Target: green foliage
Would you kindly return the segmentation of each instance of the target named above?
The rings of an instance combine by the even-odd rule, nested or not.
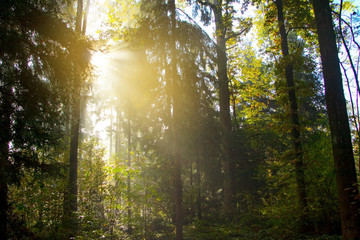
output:
[[[293,237],[301,222],[301,214],[298,210],[294,163],[289,136],[290,125],[287,114],[288,104],[287,89],[282,78],[282,71],[285,61],[274,64],[262,58],[247,44],[231,49],[229,70],[231,78],[232,102],[234,113],[234,119],[238,127],[233,142],[238,150],[238,164],[243,167],[237,171],[238,186],[245,185],[238,194],[239,210],[239,221],[255,228],[261,227],[268,236],[276,236],[283,239]],[[305,172],[308,190],[309,213],[310,217],[307,224],[311,232],[315,232],[319,234],[338,234],[339,217],[336,208],[336,192],[331,160],[331,147],[325,110],[322,86],[314,72],[316,68],[313,56],[305,52],[313,52],[304,40],[290,33],[290,48],[292,52],[291,60],[294,64],[297,96],[299,103],[304,145],[303,149],[306,168]],[[272,52],[273,48],[278,46],[266,45],[269,37],[264,33],[261,43],[268,52]],[[261,31],[271,31],[269,23],[265,27],[259,26]],[[267,21],[271,20],[271,7],[267,12]],[[260,211],[252,211],[253,207]]]
[[[61,226],[62,214],[62,204],[63,194],[65,186],[64,175],[66,169],[64,165],[58,165],[55,170],[49,173],[40,170],[27,169],[23,169],[23,174],[19,186],[12,186],[9,190],[9,200],[11,204],[11,216],[10,225],[11,233],[15,239],[22,239],[27,236],[28,237],[35,236],[40,239],[60,239],[58,232]],[[64,162],[66,155],[56,159],[59,163]],[[45,158],[44,162],[53,162],[53,159]]]
[[[59,209],[55,210],[62,195],[58,193],[62,182],[52,179],[48,182],[43,182],[50,175],[64,168],[60,160],[63,156],[65,121],[66,117],[63,109],[72,99],[72,81],[88,69],[90,46],[89,40],[80,38],[60,17],[61,3],[54,1],[15,1],[3,1],[0,16],[1,39],[0,46],[0,107],[1,111],[0,122],[1,127],[0,134],[0,164],[2,224],[0,224],[3,232],[7,226],[11,234],[29,235],[34,234],[45,235],[47,231],[57,225],[59,220]],[[6,204],[7,200],[12,201],[12,191],[18,192],[11,184],[16,183],[27,186],[27,181],[34,181],[34,186],[27,188],[34,191],[34,196],[18,196],[21,200],[13,206]],[[23,212],[28,213],[26,225],[19,231],[11,224],[12,218],[17,219]],[[49,218],[44,222],[45,216],[44,211],[49,211]],[[11,192],[6,190],[11,186]],[[30,228],[35,230],[31,234]],[[51,190],[55,192],[52,196]]]
[[[312,236],[300,235],[293,232],[285,232],[280,230],[276,231],[272,231],[267,229],[268,225],[265,218],[255,218],[253,214],[253,218],[257,223],[261,222],[261,224],[248,226],[250,225],[236,224],[227,225],[221,224],[210,224],[202,222],[199,222],[193,225],[186,226],[185,233],[187,239],[191,240],[202,239],[206,240],[217,239],[242,240],[258,240],[262,239],[271,240],[281,239],[300,240],[339,240],[342,238],[340,236],[332,235]]]
[[[2,128],[1,135],[2,144],[11,142],[10,157],[13,161],[12,170],[15,176],[17,170],[22,169],[22,165],[31,166],[36,166],[39,161],[38,150],[54,146],[60,146],[64,129],[64,117],[61,107],[66,104],[70,93],[70,83],[73,77],[75,63],[80,68],[85,68],[89,58],[89,45],[86,41],[82,40],[57,17],[58,5],[51,1],[41,1],[37,4],[31,2],[15,1],[6,1],[0,13],[2,33],[0,64],[1,78],[1,108],[2,112],[1,121]],[[42,24],[46,22],[48,25]]]
[[[175,222],[174,167],[172,152],[174,121],[173,95],[178,97],[178,117],[175,123],[178,130],[176,149],[181,157],[183,200],[185,223],[184,236],[188,239],[338,239],[340,224],[331,151],[331,142],[324,104],[323,87],[319,81],[317,51],[314,41],[312,13],[306,1],[284,1],[290,51],[290,56],[284,59],[279,57],[280,41],[276,28],[276,12],[272,1],[255,1],[264,17],[257,16],[253,19],[240,18],[238,13],[247,10],[249,1],[220,1],[226,26],[228,68],[232,120],[231,147],[234,155],[235,197],[236,210],[233,222],[226,222],[222,208],[224,195],[222,161],[223,155],[216,75],[216,46],[203,30],[179,10],[177,16],[176,54],[177,58],[176,77],[170,76],[172,57],[169,7],[166,1],[118,1],[105,2],[108,9],[107,30],[101,33],[117,45],[112,61],[111,84],[112,91],[96,107],[111,107],[111,118],[116,111],[116,121],[108,128],[112,138],[111,156],[107,157],[106,147],[87,129],[79,148],[78,185],[78,210],[76,214],[79,224],[78,239],[175,239]],[[74,98],[73,83],[90,74],[87,67],[89,43],[70,30],[60,17],[60,7],[52,1],[12,1],[5,2],[0,14],[1,39],[0,46],[0,100],[2,113],[1,124],[1,139],[9,149],[10,171],[1,170],[4,176],[19,184],[10,186],[9,191],[11,239],[65,239],[61,223],[63,219],[63,203],[68,154],[63,148],[66,113],[65,109]],[[308,235],[299,234],[299,226],[304,224],[297,202],[297,189],[293,154],[289,133],[290,127],[286,84],[283,78],[283,67],[289,62],[293,62],[299,107],[308,199],[307,219]],[[189,1],[205,25],[212,22],[213,1]],[[257,48],[252,42],[235,37],[239,31],[250,28],[250,23],[255,25]]]
[[[87,239],[93,239],[100,238],[104,234],[103,227],[106,223],[105,214],[105,206],[103,202],[106,195],[106,175],[104,171],[105,164],[104,159],[105,153],[105,149],[98,143],[96,139],[90,138],[83,142],[80,151],[78,174],[78,216],[80,224],[80,231],[79,235]]]

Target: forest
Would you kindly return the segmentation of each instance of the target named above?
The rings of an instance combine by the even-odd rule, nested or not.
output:
[[[15,0],[0,0],[0,240],[94,239],[129,240],[214,240],[265,239],[351,240],[360,239],[360,87],[359,80],[360,56],[360,3],[356,0]]]

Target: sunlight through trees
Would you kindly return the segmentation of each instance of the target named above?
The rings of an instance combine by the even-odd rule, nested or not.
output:
[[[360,239],[360,197],[358,184],[360,173],[359,70],[360,38],[360,4],[353,0],[316,0],[306,1],[284,0],[64,0],[3,0],[0,11],[0,125],[0,239],[145,239],[149,240],[186,239]]]

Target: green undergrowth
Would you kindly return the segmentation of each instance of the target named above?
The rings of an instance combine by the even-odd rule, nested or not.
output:
[[[290,233],[287,231],[281,231],[281,229],[275,230],[271,228],[269,229],[265,228],[266,224],[263,228],[258,226],[242,226],[234,224],[212,224],[201,222],[203,223],[198,222],[184,227],[184,240],[214,240],[218,239],[231,240],[277,240],[281,239],[298,240],[341,240],[341,237],[337,235],[305,235],[294,232],[295,233]]]

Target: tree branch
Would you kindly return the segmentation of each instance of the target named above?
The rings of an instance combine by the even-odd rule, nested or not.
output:
[[[288,35],[289,32],[293,30],[300,29],[305,30],[309,30],[312,28],[305,26],[301,26],[297,27],[291,27],[287,30],[286,34]]]
[[[225,41],[227,41],[231,39],[241,35],[251,27],[249,26],[247,26],[247,27],[240,31],[241,32],[235,33],[226,38],[225,37]]]
[[[200,0],[196,0],[196,2],[204,6],[207,6],[211,8],[212,9],[214,9],[216,6],[215,5],[210,3],[210,2]]]
[[[216,47],[217,47],[217,43],[213,40],[201,26],[199,26],[197,22],[193,19],[185,12],[181,9],[179,8],[175,8],[187,17],[194,25],[197,29],[201,31],[204,36]],[[203,47],[204,50],[210,59],[215,62],[215,57],[214,59],[213,54],[210,53],[206,47]]]
[[[352,56],[350,52],[350,50],[346,42],[346,40],[342,30],[342,20],[341,16],[342,12],[342,8],[343,0],[340,0],[340,5],[339,20],[340,36],[346,51],[346,53],[347,53],[351,68],[352,69],[355,80],[356,86],[357,86],[358,94],[360,94],[360,85],[358,79],[358,75],[353,61]]]

